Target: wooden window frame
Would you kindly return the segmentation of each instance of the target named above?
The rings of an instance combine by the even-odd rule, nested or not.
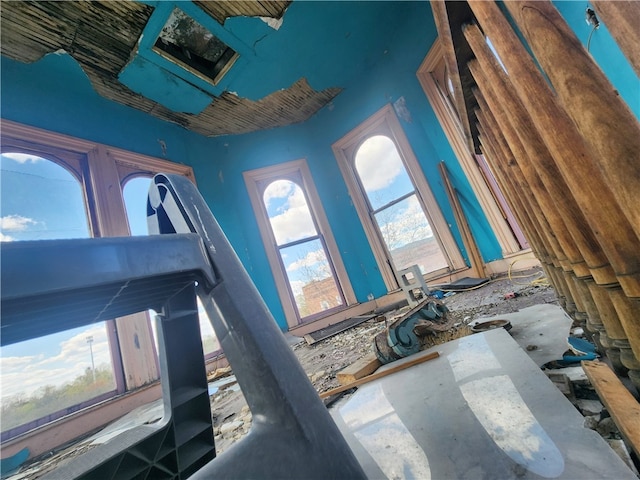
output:
[[[1,120],[0,142],[3,151],[10,149],[54,159],[81,181],[83,193],[89,214],[90,228],[94,237],[129,236],[129,231],[121,184],[127,173],[160,171],[183,175],[195,182],[192,167],[152,157],[38,128],[7,120]],[[29,448],[32,456],[37,456],[117,419],[127,412],[162,396],[156,352],[153,348],[136,348],[133,341],[126,343],[122,339],[132,339],[136,333],[140,344],[153,345],[151,328],[146,313],[137,313],[132,318],[115,320],[118,330],[118,342],[116,348],[120,350],[126,383],[124,394],[87,408],[51,423],[39,427],[4,443],[2,447],[8,456],[24,448]],[[209,369],[218,366],[212,363]]]
[[[504,257],[521,253],[530,249],[521,249],[520,245],[513,233],[474,159],[465,140],[465,136],[459,119],[454,106],[445,96],[433,78],[432,73],[444,57],[445,53],[442,41],[438,37],[417,71],[417,77],[424,91],[467,178],[484,214],[496,236]]]
[[[270,268],[274,277],[278,294],[289,328],[295,328],[301,324],[294,301],[289,293],[288,280],[282,266],[270,222],[263,202],[261,184],[268,180],[289,179],[294,174],[303,180],[300,186],[305,193],[310,211],[315,221],[319,234],[323,237],[326,249],[335,272],[335,277],[345,299],[344,305],[324,313],[313,315],[310,322],[347,308],[357,302],[356,298],[340,254],[310,172],[305,158],[276,165],[243,172],[243,176],[265,249]]]
[[[414,185],[417,196],[443,253],[449,264],[449,268],[431,272],[425,277],[429,279],[436,278],[444,274],[468,268],[453,237],[429,186],[422,170],[397,117],[391,105],[386,105],[331,146],[372,250],[387,289],[390,292],[399,289],[396,273],[387,262],[387,251],[370,216],[366,198],[366,193],[362,191],[355,169],[354,156],[357,150],[366,139],[377,134],[388,136],[395,143],[410,178]]]

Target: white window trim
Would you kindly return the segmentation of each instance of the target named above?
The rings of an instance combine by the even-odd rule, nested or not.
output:
[[[319,196],[313,182],[310,170],[305,159],[301,159],[281,164],[244,172],[243,175],[272,273],[288,326],[294,328],[300,324],[296,307],[289,293],[288,281],[281,265],[278,250],[274,247],[276,243],[263,202],[261,190],[258,185],[262,181],[279,177],[287,179],[287,175],[298,174],[302,179],[302,187],[306,193],[310,210],[316,221],[319,233],[323,236],[327,250],[335,271],[337,281],[344,295],[345,301],[344,309],[358,302],[356,298],[341,257],[340,252],[333,236]]]
[[[494,232],[502,250],[503,256],[521,252],[520,246],[503,216],[501,210],[478,168],[466,142],[462,127],[453,106],[443,94],[433,78],[432,73],[444,56],[444,48],[441,40],[437,38],[417,71],[417,77],[452,148],[491,227]]]
[[[387,262],[387,252],[370,217],[364,194],[361,190],[353,164],[353,157],[356,150],[366,138],[378,134],[390,137],[395,143],[402,158],[408,174],[415,186],[417,198],[421,203],[438,242],[450,266],[450,271],[468,268],[451,233],[415,156],[391,105],[387,105],[331,146],[348,188],[352,200],[362,224],[388,291],[398,290],[398,283],[395,272]],[[434,278],[446,272],[442,270],[429,273],[428,278]]]

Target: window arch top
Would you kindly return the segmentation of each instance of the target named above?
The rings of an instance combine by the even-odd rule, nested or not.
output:
[[[384,135],[375,135],[366,139],[357,150],[354,157],[354,164],[362,186],[365,191],[373,210],[377,210],[393,201],[414,191],[414,187],[411,181],[396,145],[392,139]]]
[[[14,152],[3,152],[0,156],[0,203],[2,207],[0,211],[0,241],[81,238],[91,237],[90,229],[82,186],[74,174],[58,162],[33,154]]]
[[[296,182],[286,179],[279,179],[268,184],[263,193],[263,201],[272,229],[276,244],[280,246],[319,235],[315,224],[305,195],[302,189]]]

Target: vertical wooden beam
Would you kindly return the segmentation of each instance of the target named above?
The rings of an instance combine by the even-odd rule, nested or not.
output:
[[[558,267],[564,265],[569,269],[569,265],[565,254],[552,231],[544,214],[541,206],[533,192],[530,184],[526,182],[519,166],[514,157],[513,152],[507,143],[500,129],[490,111],[486,107],[475,112],[480,124],[479,128],[484,132],[489,144],[502,160],[501,164],[495,164],[496,169],[502,173],[504,182],[508,184],[518,211],[530,214],[534,237],[540,245],[539,249],[543,250],[550,257],[553,264]],[[477,94],[478,101],[482,103],[482,98]]]
[[[640,19],[640,3],[636,0],[591,0],[591,4],[600,20],[604,23],[611,34],[637,74],[640,78],[640,30],[638,26]]]
[[[460,119],[467,119],[467,111],[455,53],[452,33],[448,16],[446,4],[444,0],[433,0],[430,2],[439,38],[442,43],[444,51],[444,58],[446,66],[452,81],[453,91],[453,102],[458,115]],[[461,123],[464,135],[470,151],[474,151],[474,144],[470,129],[469,123],[463,120]]]
[[[528,230],[527,234],[532,242],[532,247],[538,254],[548,279],[555,288],[560,304],[569,314],[575,310],[575,304],[565,284],[557,255],[564,256],[559,245],[527,184],[520,182],[516,185],[516,179],[521,180],[522,176],[510,150],[489,112],[476,110],[475,114],[479,122],[478,128],[481,133],[481,139],[483,148],[488,150],[487,158],[496,173],[497,178],[502,179],[504,191],[508,193],[516,211],[521,215],[521,222]]]
[[[627,294],[633,297],[640,297],[640,252],[638,248],[638,237],[613,193],[612,188],[600,169],[601,159],[595,160],[571,119],[560,105],[531,58],[495,2],[481,2],[468,2],[471,8],[496,50],[509,74],[509,78],[525,108],[530,114],[540,135],[546,144],[569,188],[596,234],[598,241],[614,269],[618,280]]]
[[[478,124],[479,138],[480,146],[487,164],[491,169],[494,176],[513,213],[527,238],[534,255],[540,260],[542,264],[548,264],[552,261],[546,245],[539,237],[538,232],[539,228],[532,218],[529,205],[528,200],[523,197],[523,192],[516,193],[510,178],[501,171],[500,164],[506,163],[501,155],[497,153],[496,148],[492,145],[491,140],[484,131],[482,125]]]
[[[577,276],[584,277],[594,274],[601,279],[598,283],[611,283],[617,281],[608,265],[608,261],[591,232],[590,227],[559,173],[554,162],[527,117],[526,113],[517,100],[511,95],[506,83],[498,74],[499,66],[488,64],[488,49],[477,27],[471,26],[465,29],[465,34],[473,49],[477,51],[477,62],[482,58],[484,66],[474,61],[470,62],[469,67],[479,87],[485,94],[477,99],[480,104],[487,102],[487,108],[492,112],[510,147],[514,152],[514,156],[539,203],[561,246]],[[557,209],[558,205],[562,205],[562,210]]]
[[[89,167],[91,188],[95,194],[99,235],[103,237],[114,236],[129,236],[128,226],[124,220],[127,216],[116,165],[104,146],[98,145],[94,150],[89,152],[87,156]],[[146,312],[131,315],[116,319],[117,335],[127,389],[133,389],[150,383],[158,379],[159,375],[153,339]]]
[[[478,247],[463,210],[458,196],[450,180],[445,162],[440,162],[438,166],[448,197],[453,209],[454,215],[460,231],[465,248],[468,254],[471,268],[473,274],[480,278],[484,277],[484,263],[480,254]]]
[[[504,2],[507,8],[515,20],[541,66],[552,84],[558,99],[577,127],[589,149],[598,160],[598,165],[607,179],[613,193],[636,232],[640,236],[640,210],[638,206],[640,199],[640,125],[635,116],[551,2],[547,0]],[[637,31],[640,19],[636,17],[628,19],[634,22]],[[639,50],[638,43],[633,48]]]

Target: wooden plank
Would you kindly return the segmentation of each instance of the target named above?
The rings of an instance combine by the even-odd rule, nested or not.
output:
[[[369,375],[353,382],[324,392],[320,393],[320,398],[325,398],[351,389],[369,382],[389,375],[408,368],[415,365],[434,359],[439,357],[439,352],[433,352],[426,354],[419,354],[414,356],[411,360],[394,366],[386,370]]]
[[[375,372],[382,364],[374,353],[369,353],[369,354],[337,373],[336,378],[341,385],[346,385]]]
[[[640,454],[640,405],[615,374],[605,363],[593,361],[582,361],[582,366],[591,383],[596,390],[602,402],[606,407],[622,435],[636,454]]]
[[[618,156],[604,156],[597,150],[588,147],[588,140],[577,129],[576,124],[558,100],[559,96],[551,88],[497,4],[493,2],[468,2],[485,34],[490,37],[494,47],[509,75],[509,80],[556,163],[567,184],[570,193],[575,198],[597,237],[598,242],[614,269],[618,280],[630,297],[640,297],[640,265],[637,246],[638,239],[633,228],[640,229],[638,225],[632,226],[626,216],[629,212],[623,210],[615,197],[620,195],[621,184],[609,180],[604,174],[606,162],[608,169],[619,161],[627,166],[637,155],[622,159]],[[602,116],[598,108],[598,104],[587,104],[587,108],[581,111],[581,115],[600,118],[603,123],[613,121],[608,117]],[[551,70],[567,62],[567,58],[558,56]],[[555,31],[545,19],[543,28]],[[575,52],[566,43],[562,48],[567,52]],[[590,78],[597,68],[583,74]],[[637,183],[633,181],[624,186],[626,196],[628,186]],[[610,138],[610,143],[616,143],[617,135]],[[625,202],[626,209],[637,209]],[[560,47],[556,45],[552,50],[557,54]],[[551,77],[551,71],[545,69],[547,75]],[[536,33],[540,33],[537,24]]]
[[[462,237],[463,242],[467,251],[473,273],[478,277],[484,277],[484,265],[476,242],[464,213],[459,199],[455,189],[450,180],[445,162],[440,162],[438,166],[450,203],[453,209],[454,216]]]

